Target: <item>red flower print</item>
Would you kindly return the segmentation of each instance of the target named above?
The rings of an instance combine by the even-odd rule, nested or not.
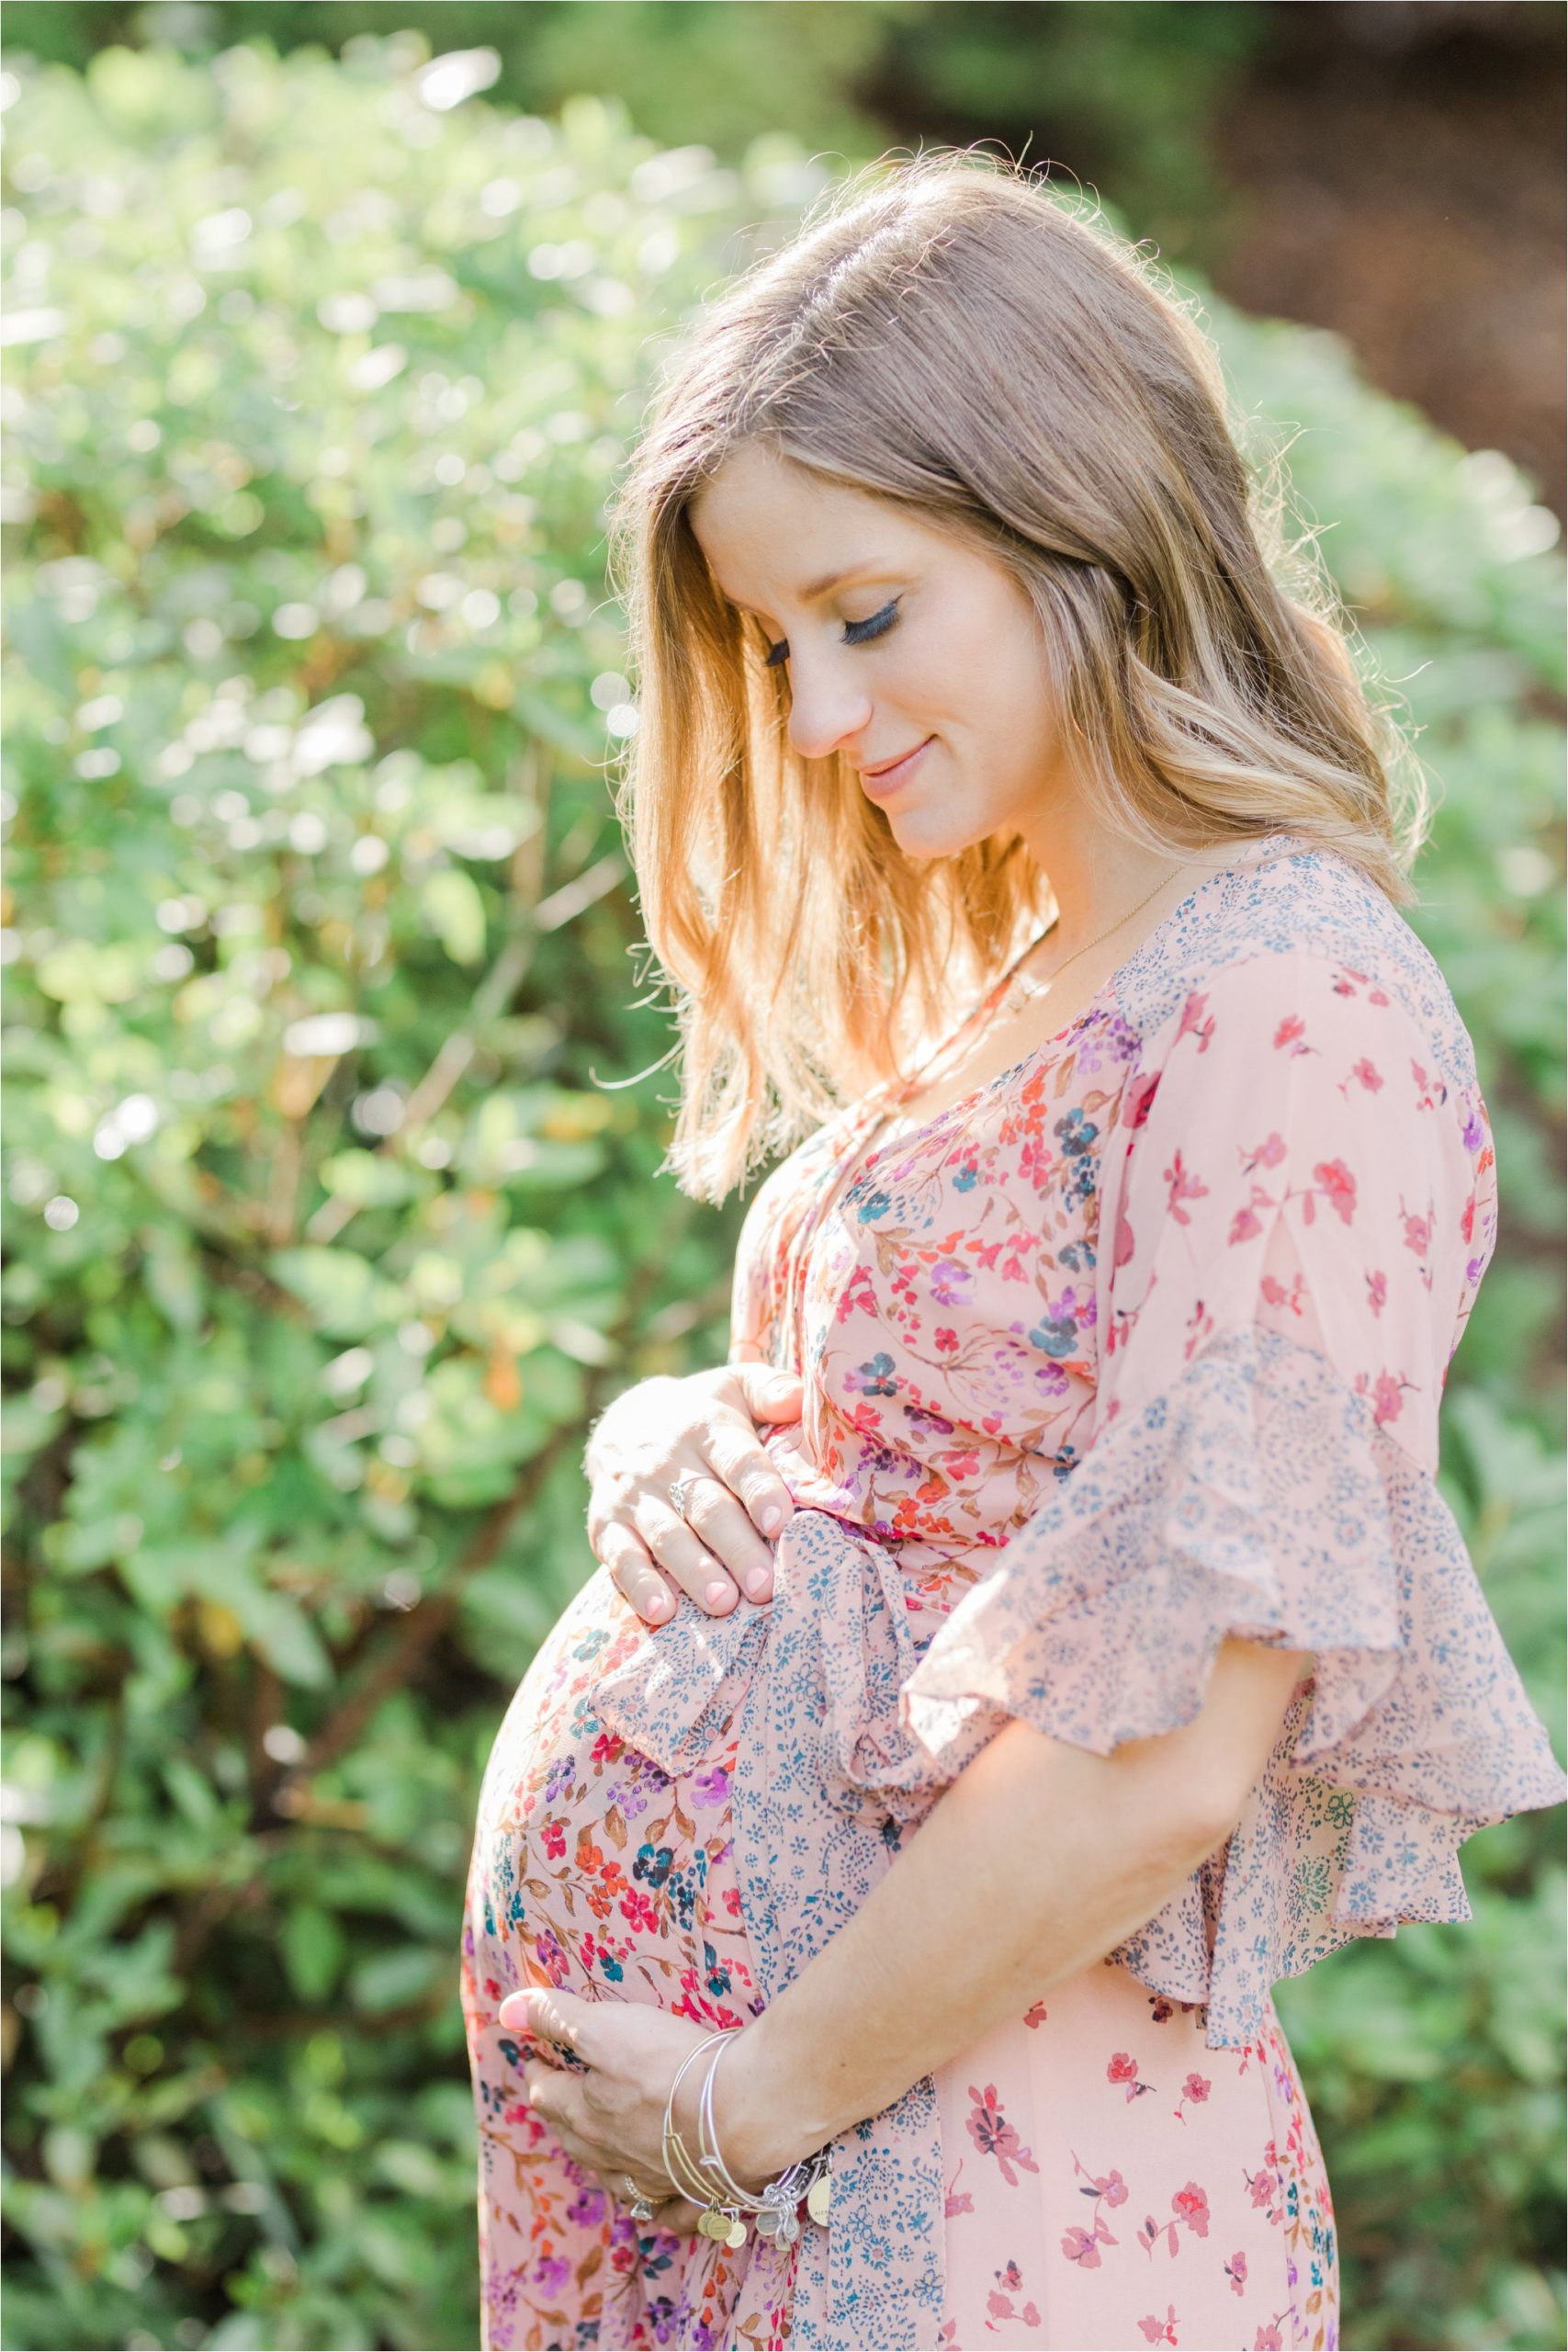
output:
[[[560,1821],[547,1820],[544,1826],[543,1834],[545,1851],[547,1858],[552,1860],[564,1858],[566,1850],[564,1825]]]
[[[967,2120],[967,2128],[980,2153],[995,2155],[1010,2188],[1019,2185],[1013,2166],[1036,2174],[1039,2168],[1030,2150],[1021,2143],[1015,2130],[1006,2120],[994,2085],[987,2085],[983,2095],[976,2086],[969,2086],[969,2095],[976,2107]]]
[[[1113,2055],[1107,2066],[1107,2078],[1110,2083],[1128,2083],[1127,2098],[1130,2102],[1137,2097],[1151,2092],[1155,2086],[1138,2080],[1136,2062],[1125,2052],[1118,2052]]]
[[[1336,1212],[1348,1227],[1352,1222],[1357,1204],[1357,1189],[1355,1177],[1342,1159],[1317,1163],[1313,1171],[1314,1180],[1324,1199]],[[1309,1193],[1305,1205],[1306,1218],[1311,1221],[1313,1202]]]
[[[1037,2001],[1025,2014],[1023,2021],[1028,2028],[1037,2029],[1046,2021],[1047,2011],[1043,2001]]]
[[[1226,2274],[1230,2279],[1233,2291],[1239,2296],[1243,2294],[1247,2276],[1247,2265],[1245,2251],[1238,2250],[1224,2267]]]
[[[934,1336],[938,1349],[947,1351],[956,1350],[959,1345],[956,1330],[939,1327]]]
[[[1176,2314],[1173,2303],[1168,2303],[1168,2316],[1163,2322],[1154,2315],[1144,2317],[1138,2324],[1146,2342],[1151,2345],[1159,2344],[1178,2345],[1179,2340],[1176,2334]]]
[[[1210,2222],[1210,2211],[1206,2192],[1195,2182],[1190,2181],[1183,2188],[1173,2195],[1171,2202],[1178,2218],[1200,2238],[1207,2238]]]

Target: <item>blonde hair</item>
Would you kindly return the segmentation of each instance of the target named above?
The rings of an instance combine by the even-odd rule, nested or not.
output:
[[[731,451],[748,441],[901,508],[1007,566],[1032,598],[1080,783],[1114,830],[1153,849],[1179,854],[1284,830],[1344,854],[1403,906],[1427,820],[1426,792],[1391,715],[1369,702],[1321,571],[1285,543],[1277,467],[1254,477],[1233,438],[1220,360],[1206,335],[1148,262],[1091,209],[987,152],[941,150],[871,167],[829,193],[797,236],[735,280],[707,309],[654,403],[613,514],[613,563],[627,608],[641,706],[618,797],[650,948],[675,985],[683,1091],[666,1164],[690,1196],[714,1201],[858,1094],[902,1072],[910,1045],[942,1035],[1039,925],[1051,902],[1050,877],[1019,838],[986,838],[946,860],[908,857],[840,757],[804,759],[787,742],[787,673],[764,666],[765,633],[717,590],[691,526],[689,503]]]

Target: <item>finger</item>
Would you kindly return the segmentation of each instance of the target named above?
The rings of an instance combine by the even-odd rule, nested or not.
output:
[[[599,1533],[598,1555],[627,1603],[647,1623],[655,1624],[668,1622],[677,1606],[679,1595],[662,1569],[654,1563],[637,1534],[618,1521],[609,1521]]]
[[[558,2137],[577,2136],[581,2121],[581,2093],[570,2074],[551,2068],[536,2058],[523,2069],[525,2097],[531,2110],[549,2125]]]
[[[689,1490],[685,1517],[707,1547],[751,1600],[760,1600],[771,1596],[773,1580],[773,1559],[771,1546],[761,1539],[728,1482],[716,1472],[696,1480]]]
[[[753,1420],[788,1421],[799,1417],[804,1398],[804,1384],[800,1375],[753,1363],[732,1366],[735,1378]]]
[[[739,1603],[739,1589],[723,1564],[700,1539],[692,1525],[654,1492],[644,1490],[637,1510],[637,1530],[657,1562],[676,1585],[708,1615],[728,1614]]]
[[[676,2198],[656,2205],[652,2219],[645,2227],[680,2235],[697,2235],[701,2209],[684,2198]]]
[[[529,2032],[534,2038],[558,2045],[562,2051],[587,2062],[595,2022],[593,2004],[564,1989],[547,1985],[528,1987],[505,1996],[497,2014],[502,2026]]]

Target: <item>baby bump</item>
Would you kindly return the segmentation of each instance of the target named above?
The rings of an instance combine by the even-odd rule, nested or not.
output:
[[[734,1866],[730,1791],[736,1743],[727,1733],[692,1769],[670,1776],[602,1722],[594,1703],[598,1684],[637,1634],[637,1622],[604,1569],[598,1570],[558,1621],[519,1687],[491,1753],[480,1797],[469,1889],[468,1925],[476,1973],[491,2002],[519,1985],[550,1984],[593,1997],[639,1998],[723,2027],[741,2023],[760,2008]]]

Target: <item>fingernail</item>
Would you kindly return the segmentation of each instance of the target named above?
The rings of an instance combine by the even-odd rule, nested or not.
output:
[[[670,1605],[667,1596],[662,1593],[658,1593],[649,1596],[645,1605],[645,1615],[660,1618],[667,1613]]]
[[[761,1569],[755,1569],[747,1573],[744,1578],[744,1587],[749,1596],[754,1599],[761,1598],[767,1589],[769,1579],[766,1572]]]
[[[729,1593],[730,1588],[727,1582],[715,1580],[704,1589],[704,1601],[708,1608],[713,1609],[724,1601]]]
[[[770,1533],[774,1532],[782,1525],[784,1515],[782,1509],[776,1505],[767,1505],[760,1512],[760,1523],[763,1532]]]

